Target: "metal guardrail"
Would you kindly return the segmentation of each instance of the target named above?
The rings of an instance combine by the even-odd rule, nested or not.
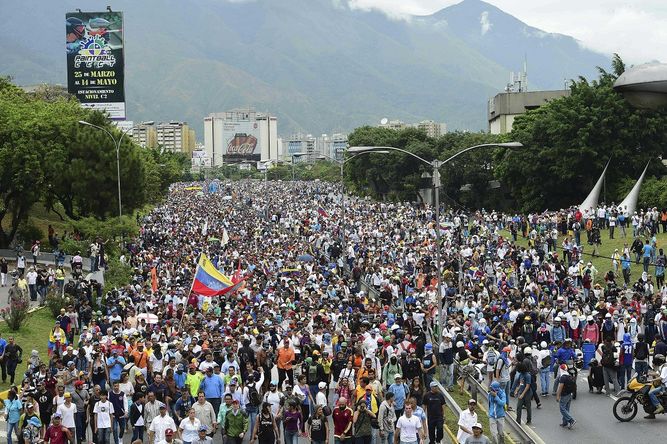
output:
[[[516,421],[508,412],[505,416],[505,423],[511,430],[513,434],[518,440],[518,442],[525,444],[546,444],[534,431],[529,428],[525,428]],[[472,376],[469,376],[466,382],[469,382],[471,386],[471,395],[475,400],[478,393],[487,394],[489,389]],[[455,361],[455,369],[460,373],[460,367],[459,363]],[[488,400],[486,396],[483,397],[487,402],[486,408],[488,412]],[[509,404],[509,394],[507,394],[507,395]]]

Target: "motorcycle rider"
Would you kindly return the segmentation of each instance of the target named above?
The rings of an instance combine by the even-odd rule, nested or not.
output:
[[[654,370],[649,373],[650,376],[654,377],[653,382],[654,386],[649,393],[649,397],[653,405],[656,409],[653,413],[646,416],[645,419],[655,419],[655,414],[662,413],[665,411],[658,397],[662,393],[664,392],[667,385],[667,365],[665,365],[665,356],[661,354],[654,355],[653,362]],[[657,387],[654,385],[659,384]]]

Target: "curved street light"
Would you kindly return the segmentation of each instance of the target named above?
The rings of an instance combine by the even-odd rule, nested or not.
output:
[[[122,215],[121,190],[120,161],[120,145],[124,136],[130,131],[141,125],[149,125],[154,123],[153,121],[141,122],[140,124],[130,127],[125,130],[121,130],[121,135],[118,139],[109,131],[105,128],[83,120],[77,122],[82,125],[91,127],[104,132],[111,138],[114,144],[116,151],[117,174],[118,196],[118,205],[119,217],[123,216]]]
[[[364,153],[397,151],[411,156],[433,168],[432,180],[435,191],[436,239],[436,263],[437,271],[436,275],[437,287],[437,296],[439,303],[439,332],[442,332],[449,303],[448,298],[442,305],[441,270],[441,264],[440,245],[441,241],[440,228],[440,204],[439,200],[440,178],[439,168],[453,160],[462,154],[475,149],[492,146],[499,147],[516,148],[523,147],[523,144],[519,142],[508,142],[504,143],[488,143],[471,146],[459,151],[443,161],[437,159],[429,161],[413,153],[401,148],[386,146],[372,147],[374,146],[353,146],[348,149],[348,153],[364,154]],[[459,264],[459,271],[461,268],[461,264]]]
[[[372,150],[365,150],[354,153],[354,155],[348,157],[340,160],[328,155],[321,153],[317,156],[315,158],[319,160],[329,160],[338,164],[340,168],[340,179],[342,215],[341,219],[342,231],[342,245],[344,250],[346,250],[345,217],[346,213],[345,188],[344,181],[344,166],[351,160],[365,154],[375,153],[378,154],[388,154],[389,150],[376,149]],[[350,152],[349,149],[344,152]]]

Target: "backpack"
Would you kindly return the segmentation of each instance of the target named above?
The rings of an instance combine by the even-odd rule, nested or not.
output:
[[[552,358],[550,354],[541,359],[541,362],[542,368],[547,368],[551,366]]]
[[[251,405],[256,407],[260,405],[261,403],[260,397],[258,392],[254,383],[253,384],[249,384],[249,392],[248,390],[249,401]]]
[[[487,365],[491,366],[495,366],[498,356],[496,352],[494,351],[489,351],[487,355]]]
[[[317,365],[310,365],[308,368],[308,372],[307,377],[309,385],[310,384],[316,384],[318,381],[318,370]]]
[[[530,359],[530,374],[534,376],[538,374],[537,358],[536,356],[532,356]]]
[[[614,348],[612,347],[603,346],[601,364],[606,367],[613,367],[615,364],[613,353],[614,353]]]
[[[534,326],[531,322],[524,325],[524,332],[527,334],[532,334],[534,330]]]

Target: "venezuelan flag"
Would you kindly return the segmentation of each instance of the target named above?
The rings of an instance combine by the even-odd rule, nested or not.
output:
[[[210,260],[203,254],[201,254],[197,267],[191,291],[196,294],[204,296],[217,296],[225,294],[235,286],[234,282],[214,267]]]

